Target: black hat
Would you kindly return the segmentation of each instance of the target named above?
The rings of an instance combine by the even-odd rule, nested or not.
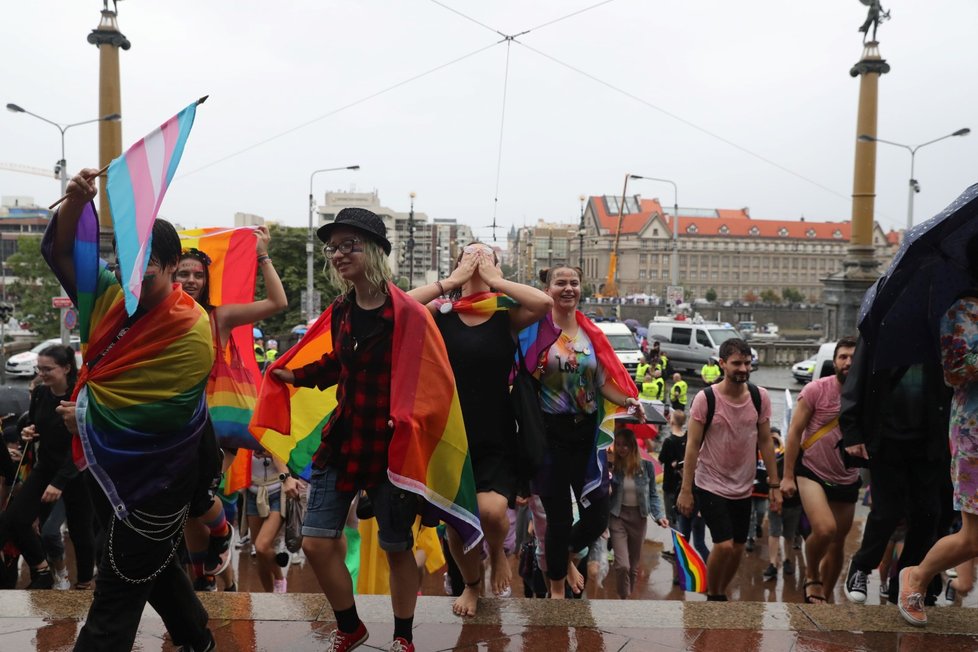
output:
[[[391,252],[392,246],[386,235],[386,227],[382,219],[374,213],[368,210],[360,208],[344,208],[338,213],[333,221],[320,227],[316,233],[322,242],[327,243],[333,229],[339,226],[347,226],[362,231],[372,238],[375,242],[381,246],[388,256]]]

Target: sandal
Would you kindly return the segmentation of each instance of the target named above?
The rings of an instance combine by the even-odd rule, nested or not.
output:
[[[809,586],[816,586],[823,587],[823,582],[815,580],[805,581],[803,586],[804,598],[804,602],[807,604],[826,604],[826,599],[824,595],[813,594],[809,594],[808,589]]]

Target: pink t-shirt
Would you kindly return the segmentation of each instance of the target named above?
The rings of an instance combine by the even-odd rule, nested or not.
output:
[[[843,485],[856,482],[859,477],[859,469],[846,469],[843,464],[840,452],[837,446],[843,435],[837,424],[834,429],[827,433],[808,449],[803,452],[802,464],[827,483]],[[842,385],[833,374],[810,383],[804,387],[798,399],[803,400],[814,411],[811,418],[803,433],[802,443],[824,425],[839,415]]]
[[[738,403],[730,403],[715,386],[716,407],[709,430],[705,432],[695,471],[694,482],[696,487],[729,499],[743,499],[751,496],[757,465],[757,424],[770,421],[771,405],[767,390],[759,388],[761,399],[761,414],[759,419],[749,393],[745,392],[743,400]],[[695,396],[690,411],[691,417],[701,424],[705,424],[707,413],[707,400],[702,390]]]

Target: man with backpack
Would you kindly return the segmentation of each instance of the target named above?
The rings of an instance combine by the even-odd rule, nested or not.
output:
[[[692,514],[695,503],[710,530],[714,545],[707,564],[707,599],[711,601],[727,601],[726,591],[736,572],[742,559],[749,528],[752,489],[756,471],[756,451],[759,451],[767,469],[771,509],[779,512],[781,502],[780,487],[770,426],[771,404],[766,390],[750,384],[751,349],[743,339],[731,338],[720,346],[720,365],[723,371],[723,380],[697,394],[691,406],[684,469],[695,469],[694,473],[685,473],[676,508],[685,515]]]

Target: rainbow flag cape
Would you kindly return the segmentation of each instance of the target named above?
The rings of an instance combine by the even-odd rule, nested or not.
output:
[[[682,534],[675,529],[671,529],[676,569],[680,588],[684,591],[703,593],[707,592],[707,568],[703,560]]]
[[[388,477],[394,485],[422,496],[426,500],[425,523],[436,517],[455,528],[468,551],[482,539],[473,473],[458,396],[445,347],[430,312],[389,282],[388,289],[394,307],[393,360],[391,374],[391,415],[395,428],[388,449]],[[312,457],[320,443],[322,429],[336,405],[335,386],[322,392],[316,389],[287,386],[268,373],[261,387],[251,426],[264,447],[298,473],[308,472]],[[301,341],[272,364],[269,369],[293,369],[317,360],[332,350],[331,305],[309,329]]]
[[[162,201],[179,163],[194,121],[196,108],[202,99],[191,104],[133,145],[122,155],[109,164],[106,187],[113,221],[127,313],[132,316],[138,305],[142,282],[151,249],[152,226],[158,214]]]
[[[436,300],[436,306],[439,311],[446,314],[452,312],[477,314],[482,315],[489,315],[497,311],[506,310],[519,306],[517,301],[502,293],[482,292],[462,298],[456,301],[442,300]]]
[[[78,307],[84,357],[89,362],[81,367],[74,393],[79,433],[73,440],[73,453],[79,468],[89,468],[107,496],[118,518],[125,518],[133,507],[168,487],[176,477],[194,464],[198,443],[208,420],[204,390],[214,357],[207,314],[187,295],[179,290],[131,324],[124,305],[123,292],[114,275],[98,257],[98,219],[93,203],[84,208],[75,234],[75,284],[66,279],[52,263],[52,249],[58,217],[54,216],[42,241],[42,254]]]
[[[210,256],[208,283],[209,302],[213,306],[253,302],[257,273],[254,229],[250,227],[229,228],[222,226],[178,231],[184,249],[196,248]],[[245,378],[231,378],[226,374],[213,375],[207,389],[207,400],[215,430],[219,439],[241,440],[248,436],[248,428],[261,380],[261,374],[253,354],[253,329],[251,325],[241,325],[232,330],[231,339],[238,354],[238,360],[231,360],[231,344],[222,352],[225,365],[216,365],[215,370],[238,369],[242,363],[251,379],[246,397],[241,395],[247,383]],[[229,495],[251,483],[251,451],[241,447],[235,460],[224,476],[223,491]]]
[[[598,402],[598,417],[595,435],[595,455],[589,460],[580,501],[587,507],[589,494],[600,487],[607,472],[606,456],[597,454],[612,445],[614,440],[615,420],[627,416],[626,408],[618,406],[606,399],[600,398]],[[633,379],[621,363],[604,333],[581,312],[577,310],[576,319],[578,325],[590,339],[599,363],[603,368],[606,381],[627,396],[638,397],[638,391]],[[524,329],[518,336],[519,345],[523,350],[528,371],[536,374],[545,362],[543,357],[561,332],[553,322],[552,317],[549,313],[543,320]]]

